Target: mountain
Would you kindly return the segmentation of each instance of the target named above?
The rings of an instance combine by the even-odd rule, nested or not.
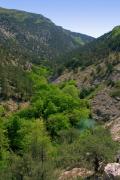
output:
[[[66,30],[61,27],[57,26],[50,20],[41,15],[37,14],[29,13],[23,11],[11,10],[0,8],[0,78],[0,91],[1,97],[11,96],[17,95],[17,97],[21,97],[26,94],[29,90],[29,85],[30,83],[28,79],[25,71],[31,69],[32,64],[40,64],[48,66],[52,66],[53,70],[56,67],[57,59],[60,59],[60,56],[77,48],[82,46],[87,43],[95,39],[89,36],[73,32]],[[62,64],[61,60],[59,60],[59,64]],[[18,93],[22,91],[22,94]]]
[[[13,10],[9,10],[1,8],[0,9],[0,43],[3,47],[8,49],[9,47],[9,54],[10,52],[15,55],[17,54],[17,58],[18,58],[18,54],[24,59],[25,57],[23,56],[25,56],[29,57],[29,61],[40,64],[42,61],[42,63],[47,61],[46,65],[47,64],[52,64],[53,61],[56,62],[58,57],[79,47],[86,43],[87,43],[93,40],[94,38],[82,34],[70,32],[71,31],[66,30],[61,27],[57,26],[50,20],[41,15],[37,14],[29,13],[21,11]]]
[[[81,97],[87,96],[91,94],[91,93],[95,93],[94,98],[92,98],[93,108],[93,115],[95,119],[101,119],[103,120],[107,118],[110,119],[119,116],[119,102],[116,102],[115,98],[119,99],[120,95],[119,85],[120,73],[120,26],[115,27],[113,30],[105,34],[97,39],[84,35],[77,33],[71,32],[62,28],[57,26],[50,20],[41,15],[14,10],[8,10],[0,8],[0,76],[0,98],[10,98],[20,100],[28,100],[32,93],[32,83],[29,77],[29,73],[33,65],[40,65],[40,64],[52,67],[55,73],[53,78],[57,82],[73,79],[77,81],[77,86],[81,89],[82,93]],[[110,100],[106,105],[101,101],[102,106],[100,108],[99,102],[103,99],[101,98]],[[104,110],[108,108],[108,112]],[[112,101],[113,106],[110,105]],[[63,74],[59,77],[60,73]],[[59,76],[57,79],[56,76]]]
[[[66,54],[66,58],[65,56],[66,62],[66,66],[69,67],[74,68],[78,66],[86,66],[97,63],[101,61],[103,61],[103,59],[108,57],[109,55],[113,53],[117,53],[120,52],[120,26],[117,26],[111,31],[98,38],[91,42],[87,44],[83,47],[72,51],[71,53]]]

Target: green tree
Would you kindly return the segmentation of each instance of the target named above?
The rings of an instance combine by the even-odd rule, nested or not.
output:
[[[24,138],[29,141],[27,148],[22,157],[21,156],[17,156],[13,154],[10,158],[10,165],[7,170],[7,177],[18,179],[26,179],[45,180],[52,180],[56,179],[55,167],[53,159],[54,150],[53,150],[51,142],[49,137],[47,134],[44,124],[42,120],[35,120],[30,123],[30,127],[29,124],[29,122],[27,122],[28,125],[26,135]],[[6,176],[5,172],[4,174],[4,178]],[[25,134],[25,130],[21,130],[24,131]]]
[[[77,110],[79,109],[73,109],[73,111],[70,111],[72,112],[68,115],[70,120],[71,125],[77,128],[77,127],[81,127],[80,126],[83,122],[84,121],[88,119],[89,119],[90,114],[90,110],[86,108],[80,108],[82,109]]]
[[[8,150],[9,148],[8,140],[6,134],[6,130],[2,120],[0,118],[0,171],[1,173],[1,169],[5,166],[7,165],[7,161],[9,154]]]
[[[113,141],[109,132],[109,131],[101,127],[97,127],[92,130],[89,130],[82,132],[80,136],[72,143],[65,143],[60,145],[58,149],[58,152],[56,160],[57,165],[62,168],[69,167],[73,168],[79,165],[79,166],[84,167],[90,168],[90,169],[95,171],[96,173],[99,169],[100,165],[101,162],[105,163],[105,164],[109,162],[113,162],[114,159],[118,149],[119,149],[119,144]]]
[[[53,137],[58,135],[59,131],[66,129],[69,129],[70,125],[69,120],[66,115],[58,113],[57,114],[51,115],[49,117],[47,121],[47,128],[51,135]]]

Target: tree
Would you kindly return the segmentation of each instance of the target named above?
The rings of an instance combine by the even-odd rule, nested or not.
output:
[[[83,157],[83,161],[84,164],[86,160],[86,164],[94,168],[95,172],[97,172],[99,168],[100,164],[100,162],[105,162],[103,163],[112,162],[114,159],[114,157],[117,151],[118,145],[117,143],[112,140],[111,136],[109,131],[101,127],[97,127],[91,131],[86,131],[82,133],[78,142],[73,144],[75,148],[74,151],[78,157],[80,153],[80,156]]]
[[[69,116],[70,122],[72,126],[78,128],[79,127],[80,129],[80,126],[84,123],[82,122],[88,119],[89,119],[90,114],[90,110],[86,108],[80,108],[82,109],[77,110],[79,109],[73,109],[73,111],[71,111],[71,113],[67,116]]]
[[[7,125],[7,130],[9,141],[10,146],[11,150],[16,151],[18,151],[22,149],[21,144],[21,143],[23,139],[23,135],[19,133],[19,132],[21,128],[21,121],[19,117],[17,116],[14,117],[13,115],[13,119],[12,117]]]
[[[47,128],[50,133],[52,137],[54,137],[58,135],[59,131],[66,129],[69,129],[70,125],[69,120],[67,116],[63,114],[57,113],[58,114],[50,115],[47,121]]]
[[[65,87],[62,89],[64,93],[71,95],[73,98],[78,98],[79,96],[79,91],[75,85],[70,83],[71,82],[67,83],[66,83]]]
[[[55,171],[55,167],[53,159],[54,156],[53,155],[54,150],[51,143],[50,139],[46,131],[43,121],[38,119],[31,122],[29,127],[29,122],[26,123],[28,124],[27,129],[26,136],[23,138],[29,141],[28,145],[26,148],[26,152],[25,150],[23,156],[16,156],[15,154],[11,155],[10,160],[10,165],[8,168],[7,175],[11,177],[12,180],[12,178],[21,179],[26,179],[45,180],[55,180],[57,179]],[[26,131],[24,130],[23,130],[24,132]]]
[[[49,115],[56,113],[57,113],[58,109],[53,102],[49,101],[51,102],[48,102],[48,104],[45,110],[44,111],[44,115],[46,119]]]
[[[109,132],[109,131],[101,127],[96,127],[95,129],[91,130],[83,131],[78,138],[71,143],[68,143],[67,141],[59,146],[56,162],[58,166],[63,168],[68,167],[73,168],[77,166],[88,168],[95,171],[95,172],[99,171],[101,161],[102,162],[106,164],[106,163],[111,162],[113,161],[118,149],[119,144],[113,141]]]
[[[9,153],[8,151],[9,147],[8,140],[6,134],[6,130],[4,126],[3,122],[0,118],[0,172],[2,168],[7,165],[7,160]]]

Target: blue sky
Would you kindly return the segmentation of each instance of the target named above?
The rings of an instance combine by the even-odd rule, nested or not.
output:
[[[119,25],[120,25],[120,0],[0,0],[0,6],[6,8],[18,9],[41,14],[49,18],[58,25],[62,26],[65,28],[73,31],[82,33],[97,37],[111,30],[114,26]]]

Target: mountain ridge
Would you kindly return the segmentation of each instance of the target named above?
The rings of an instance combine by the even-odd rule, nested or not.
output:
[[[0,8],[0,75],[1,77],[0,84],[3,88],[0,93],[1,95],[6,97],[6,93],[9,98],[15,94],[19,94],[18,97],[22,97],[18,92],[19,91],[25,91],[25,88],[28,89],[25,85],[29,84],[27,78],[26,71],[31,69],[32,64],[39,65],[44,65],[55,69],[58,64],[62,64],[63,62],[57,60],[67,52],[69,52],[79,47],[82,47],[84,43],[86,43],[94,39],[94,38],[84,35],[77,33],[71,32],[60,27],[55,25],[51,20],[39,14],[30,13],[23,11],[6,9],[4,8]],[[25,78],[21,78],[21,85],[19,85],[19,80],[22,75]],[[13,87],[17,85],[17,88]],[[17,72],[17,77],[16,75]]]
[[[86,66],[91,65],[97,63],[106,57],[107,58],[111,52],[112,53],[119,52],[120,50],[120,38],[119,34],[120,30],[120,26],[116,26],[116,27],[112,29],[112,30],[89,43],[82,47],[81,49],[79,48],[70,53],[66,54],[65,58],[66,60],[67,67],[71,67],[71,69],[73,64],[73,68],[80,66]]]

